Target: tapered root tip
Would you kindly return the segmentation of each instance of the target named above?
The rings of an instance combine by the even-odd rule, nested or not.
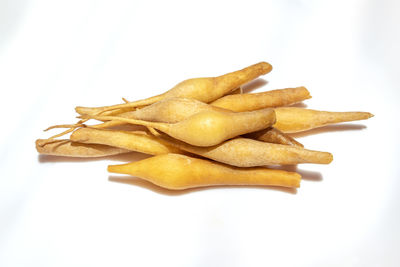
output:
[[[352,113],[353,115],[354,113],[352,121],[353,120],[363,120],[368,119],[372,117],[373,117],[375,116],[371,113],[367,112],[349,112],[350,116]]]
[[[272,65],[266,62],[261,62],[257,64],[261,67],[262,72],[261,70],[262,74],[266,74],[272,71]]]
[[[92,114],[95,110],[95,108],[91,108],[87,107],[78,106],[74,108],[76,109],[75,110],[78,114],[83,115],[88,114]]]
[[[304,91],[304,99],[308,99],[312,98],[312,97],[309,91],[306,87],[302,86],[298,88],[305,90]]]
[[[128,170],[125,168],[127,168],[126,164],[123,164],[119,165],[108,165],[107,170],[108,172],[122,174],[129,174]]]
[[[82,111],[84,111],[84,107],[78,106],[76,108],[75,106],[75,111],[79,114],[85,113]]]
[[[333,160],[333,155],[331,153],[327,152],[326,152],[326,156],[323,158],[322,163],[325,164],[330,164]]]
[[[299,179],[294,180],[293,187],[296,188],[300,188],[301,182],[301,176],[299,173],[298,178]]]
[[[117,166],[119,165],[108,165],[107,170],[109,172],[114,173],[118,173],[117,170],[118,169]]]
[[[349,112],[349,118],[346,120],[349,121],[364,120],[368,119],[372,117],[374,117],[374,115],[368,112]]]

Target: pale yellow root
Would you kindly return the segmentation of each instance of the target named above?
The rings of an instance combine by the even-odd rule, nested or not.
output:
[[[172,124],[130,119],[113,116],[93,116],[87,115],[87,118],[102,120],[114,120],[153,128],[161,131],[177,139],[196,146],[203,146],[203,147],[216,145],[228,139],[244,134],[264,129],[271,126],[275,121],[275,115],[273,109],[256,110],[258,111],[236,113],[221,111],[206,111],[200,112],[180,122]]]
[[[36,145],[36,148],[39,153],[42,154],[58,156],[75,157],[85,157],[83,158],[92,157],[99,157],[115,155],[129,152],[129,150],[103,145],[93,144],[85,144],[71,141],[66,139],[62,140],[44,139],[39,139],[35,141]]]
[[[262,62],[255,64],[240,70],[226,74],[221,76],[215,77],[215,83],[216,81],[215,90],[218,92],[213,92],[210,90],[208,90],[209,96],[206,95],[200,98],[193,98],[206,103],[209,103],[218,99],[239,87],[257,78],[262,75],[269,73],[272,69],[272,67],[269,63],[265,62]]]
[[[291,88],[281,89],[263,92],[259,93],[243,94],[231,95],[227,95],[214,101],[210,105],[238,112],[257,110],[258,109],[285,106],[300,102],[307,99],[311,98],[309,91],[304,87],[298,87],[296,88]]]
[[[170,98],[158,102],[138,110],[120,114],[119,117],[126,118],[157,122],[176,123],[182,121],[195,114],[204,111],[231,112],[231,111],[209,105],[193,99],[181,98]],[[256,133],[250,134],[250,138],[260,140],[267,142],[292,145],[302,146],[302,145],[289,136],[275,129],[266,129]],[[95,128],[108,128],[125,124],[126,122],[113,120],[115,121],[108,121],[91,127]]]
[[[271,127],[255,132],[244,135],[244,137],[261,141],[278,144],[289,145],[300,147],[304,147],[301,143],[297,141],[292,137],[286,134],[275,128]]]
[[[276,108],[275,110],[277,122],[273,126],[285,133],[291,133],[303,131],[307,130],[336,123],[360,120],[364,120],[373,117],[373,114],[366,112],[333,112],[323,111],[293,107],[284,107],[280,108]]]
[[[173,139],[165,135],[161,135],[160,138],[181,149],[192,153],[198,155],[220,162],[234,166],[241,167],[249,167],[269,165],[291,165],[303,163],[329,164],[334,159],[331,153],[305,149],[300,147],[269,143],[245,138],[236,138],[228,140],[218,145],[209,147],[203,147],[193,146],[175,139]]]
[[[176,154],[164,154],[128,164],[116,165],[112,165],[108,166],[108,171],[114,173],[126,174],[138,177],[146,180],[157,185],[168,189],[177,190],[200,187],[222,185],[259,185],[270,186],[299,187],[301,179],[300,175],[294,172],[263,168],[238,168],[202,159],[193,158],[188,156]]]
[[[272,66],[268,63],[264,62],[260,62],[240,70],[216,77],[200,78],[189,79],[182,82],[166,92],[162,94],[145,99],[123,104],[95,108],[77,107],[76,111],[81,114],[94,115],[99,115],[112,110],[118,110],[119,113],[124,112],[120,109],[132,108],[149,105],[164,99],[174,97],[179,97],[196,99],[202,102],[209,103],[229,93],[244,84],[262,75],[266,74],[272,70]]]
[[[172,123],[176,123],[184,120],[200,112],[205,111],[232,112],[221,108],[214,107],[207,104],[194,99],[182,98],[169,98],[164,100],[163,100],[135,111],[119,114],[120,117],[157,122]]]
[[[126,149],[152,155],[171,153],[185,153],[185,152],[151,135],[144,131],[130,131],[104,130],[89,128],[81,128],[71,134],[70,140],[83,143],[100,144]]]

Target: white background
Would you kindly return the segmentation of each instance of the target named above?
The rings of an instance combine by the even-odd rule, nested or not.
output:
[[[341,266],[399,266],[398,248],[400,244],[399,143],[399,40],[400,6],[398,1],[323,1],[311,0],[281,1],[104,1],[2,0],[0,4],[0,81],[1,95],[0,168],[0,266]],[[329,166],[301,165],[298,170],[305,178],[297,191],[257,187],[218,187],[173,193],[135,179],[124,182],[106,172],[107,164],[132,161],[144,157],[138,154],[99,160],[74,160],[39,157],[34,147],[34,140],[57,133],[42,133],[43,129],[53,124],[76,122],[75,105],[96,106],[120,103],[122,97],[135,100],[161,93],[187,78],[220,75],[260,61],[268,61],[274,66],[273,71],[248,88],[256,88],[253,92],[305,85],[314,97],[305,104],[310,108],[337,111],[368,111],[376,114],[371,120],[330,127],[296,136],[307,148],[333,152],[334,160]]]

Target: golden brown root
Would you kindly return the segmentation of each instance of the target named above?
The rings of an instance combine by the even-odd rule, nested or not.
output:
[[[131,131],[109,130],[104,130],[89,128],[84,128],[76,130],[71,136],[70,139],[77,142],[108,145],[113,147],[117,147],[133,151],[135,151],[147,154],[154,155],[170,153],[185,153],[185,152],[150,134],[144,131]]]
[[[261,62],[238,71],[232,72],[221,76],[208,78],[195,78],[186,80],[176,85],[176,86],[162,94],[145,99],[128,103],[102,107],[93,108],[81,107],[76,107],[76,111],[80,114],[101,115],[112,115],[110,114],[105,114],[105,112],[116,110],[120,113],[136,107],[140,107],[149,105],[166,98],[175,97],[183,97],[196,99],[206,103],[211,102],[229,93],[244,84],[258,77],[271,71],[272,67],[269,63]]]
[[[255,64],[240,70],[223,75],[216,78],[218,86],[222,88],[226,87],[232,90],[239,87],[244,84],[251,81],[260,76],[268,73],[272,70],[272,66],[266,62],[261,62],[256,64]]]
[[[160,138],[182,150],[214,160],[226,164],[239,167],[249,167],[271,165],[290,165],[304,163],[328,164],[334,159],[331,153],[305,149],[300,147],[269,143],[240,137],[228,140],[218,145],[210,147],[200,147],[191,145],[162,134]]]
[[[114,173],[127,174],[141,178],[165,188],[175,190],[180,190],[190,188],[221,185],[246,185],[296,187],[300,187],[301,176],[297,173],[280,170],[257,167],[251,168],[238,168],[207,160],[176,154],[164,154],[139,161],[120,165],[112,165],[108,166],[108,171]]]
[[[304,87],[298,87],[296,88],[292,88],[280,89],[258,93],[244,94],[228,95],[221,98],[211,103],[212,106],[223,108],[237,112],[250,111],[265,108],[272,107],[270,108],[290,105],[311,98],[309,91]]]
[[[148,127],[152,127],[180,140],[193,145],[206,147],[218,144],[226,140],[237,136],[269,127],[275,123],[275,114],[273,109],[263,109],[255,111],[239,113],[235,113],[223,111],[206,111],[200,112],[180,122],[172,124],[131,119],[113,116],[88,116],[88,118],[92,118],[100,120],[114,120]]]

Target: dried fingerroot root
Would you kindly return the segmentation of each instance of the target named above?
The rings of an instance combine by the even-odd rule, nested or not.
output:
[[[64,124],[52,126],[47,129],[68,128],[64,131],[47,139],[36,140],[36,150],[42,154],[73,157],[102,157],[135,151],[155,156],[143,160],[126,164],[108,166],[108,172],[126,174],[138,177],[165,188],[173,190],[222,185],[245,185],[299,187],[301,178],[298,173],[266,168],[269,165],[292,165],[305,163],[328,164],[333,160],[332,154],[328,152],[305,149],[302,144],[288,134],[312,129],[336,123],[367,119],[374,115],[367,112],[330,112],[288,106],[310,98],[310,92],[304,87],[287,88],[258,93],[243,94],[241,86],[272,70],[272,66],[264,61],[239,70],[216,77],[198,78],[185,80],[164,93],[149,98],[131,102],[123,98],[124,103],[115,105],[99,107],[76,107],[80,120],[75,124]],[[96,125],[85,125],[91,118],[103,122]],[[55,139],[71,132],[70,139]]]
[[[166,92],[162,94],[155,96],[146,99],[118,105],[94,108],[76,107],[76,111],[80,114],[94,114],[98,115],[108,111],[115,110],[124,111],[121,109],[129,109],[146,106],[165,99],[173,97],[179,97],[196,99],[202,102],[209,103],[231,92],[247,82],[251,81],[260,76],[268,73],[272,70],[272,66],[268,63],[264,62],[260,62],[240,70],[216,77],[200,78],[196,78],[185,80]]]
[[[37,151],[41,154],[48,155],[69,157],[73,157],[88,158],[110,156],[130,152],[129,150],[110,146],[97,144],[87,144],[76,142],[67,139],[59,140],[39,139],[35,141]]]
[[[308,90],[304,87],[297,87],[295,88],[289,88],[273,90],[259,93],[242,94],[234,95],[227,95],[212,102],[210,105],[230,110],[237,112],[250,111],[259,109],[285,106],[294,104],[310,98],[312,98]]]
[[[150,122],[141,120],[129,119],[116,116],[93,116],[87,115],[87,118],[102,120],[114,120],[153,128],[163,132],[177,139],[192,145],[205,147],[216,145],[228,139],[244,134],[260,130],[269,127],[275,123],[275,114],[273,109],[264,109],[250,112],[244,112],[236,113],[221,111],[206,111],[200,112],[180,122],[171,124],[170,123]]]
[[[369,119],[375,115],[368,112],[337,112],[323,111],[293,107],[282,107],[275,109],[276,117],[276,122],[273,126],[285,133],[293,133],[312,129],[328,125],[345,122]]]
[[[143,153],[152,155],[156,155],[170,153],[179,153],[184,154],[186,152],[169,144],[166,142],[144,131],[130,131],[110,130],[87,128],[82,128],[73,132],[70,137],[72,141],[89,144],[100,144],[109,146]]]
[[[159,137],[180,149],[197,155],[230,165],[240,167],[249,167],[271,165],[291,165],[303,163],[328,164],[333,160],[332,153],[305,149],[301,147],[269,143],[246,138],[234,138],[217,145],[209,147],[203,147],[193,146],[184,142],[174,139],[162,134]]]
[[[239,185],[278,186],[296,188],[300,186],[301,177],[298,173],[279,170],[256,167],[252,168],[240,168],[229,166],[224,164],[203,159],[200,159],[178,154],[163,154],[139,161],[120,165],[108,165],[108,171],[113,173],[126,174],[141,178],[164,188],[175,190],[180,190],[199,187],[226,185]]]

